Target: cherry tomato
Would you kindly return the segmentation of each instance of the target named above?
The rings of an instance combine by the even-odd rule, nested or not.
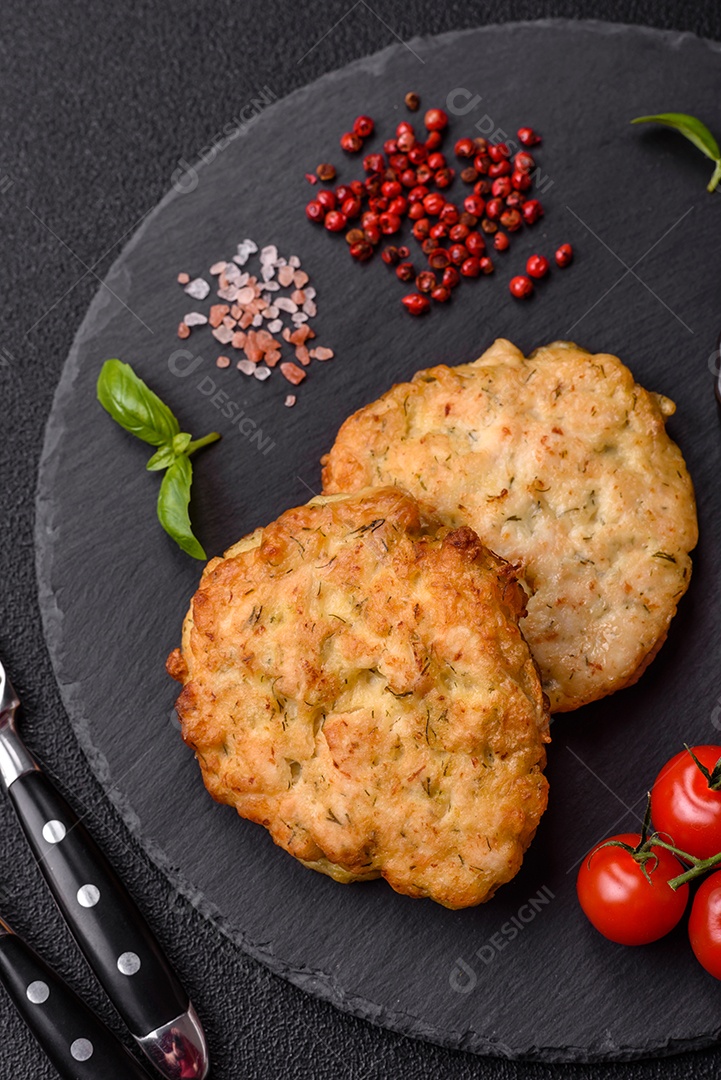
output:
[[[625,848],[600,844],[583,861],[577,878],[577,893],[582,909],[593,926],[608,939],[623,945],[641,945],[657,940],[671,931],[681,918],[686,906],[689,892],[688,885],[684,885],[675,892],[667,885],[668,880],[682,873],[684,868],[671,853],[661,848],[654,848],[653,853],[659,861],[649,860],[645,865],[651,881],[645,877],[640,865]],[[620,834],[609,838],[635,848],[640,842],[639,834]]]
[[[674,846],[698,858],[705,859],[721,851],[721,792],[712,789],[707,778],[699,768],[688,751],[684,750],[671,759],[661,771],[652,788],[652,820],[656,830],[671,837]],[[693,752],[709,773],[713,773],[714,767],[721,758],[721,746],[703,745],[693,747]]]
[[[696,957],[705,969],[717,979],[721,979],[721,872],[716,872],[703,881],[694,898],[688,927],[691,946]]]

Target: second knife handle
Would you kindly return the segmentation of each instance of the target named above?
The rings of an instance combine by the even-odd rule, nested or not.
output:
[[[132,1056],[114,1035],[60,977],[27,945],[12,933],[0,935],[0,978],[24,1020],[60,1075],[67,1080],[150,1080],[150,1075]]]
[[[140,1039],[188,1010],[189,999],[132,899],[86,828],[43,772],[35,771],[21,776],[10,785],[9,794],[30,844],[61,911],[85,957],[133,1035]]]

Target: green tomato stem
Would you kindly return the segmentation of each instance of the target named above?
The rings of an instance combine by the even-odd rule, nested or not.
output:
[[[197,450],[218,440],[222,437],[217,432],[213,432],[199,439],[191,441],[186,448],[185,454],[189,456]]]
[[[721,853],[717,854],[704,860],[693,860],[692,868],[667,882],[675,892],[681,886],[721,864]]]
[[[721,181],[721,159],[715,162],[715,169],[707,188],[708,192],[714,192]]]
[[[651,846],[664,848],[683,860],[692,864],[690,868],[668,882],[669,886],[675,891],[684,884],[700,876],[721,863],[721,852],[706,859],[699,859],[659,839],[652,839]]]

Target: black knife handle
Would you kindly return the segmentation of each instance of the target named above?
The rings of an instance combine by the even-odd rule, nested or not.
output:
[[[189,999],[141,914],[114,871],[76,814],[41,771],[33,771],[19,777],[10,785],[9,795],[42,871],[61,911],[87,961],[133,1035],[142,1039],[189,1009]]]
[[[151,1076],[132,1056],[115,1036],[74,992],[33,950],[13,933],[0,936],[0,978],[23,1019],[61,1077],[67,1080],[149,1080]]]

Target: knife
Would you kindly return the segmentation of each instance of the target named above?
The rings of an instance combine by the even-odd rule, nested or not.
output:
[[[182,1063],[182,1075],[203,1080],[208,1075],[209,1059],[203,1029],[188,996],[128,892],[78,816],[49,781],[20,738],[15,725],[15,713],[20,703],[0,662],[0,776],[36,858],[60,910],[84,956],[138,1044],[159,1071],[169,1078],[177,1078]]]
[[[127,1050],[114,1034],[46,963],[0,919],[0,979],[23,1019],[63,1080],[146,1080],[150,1080],[150,1074]]]

